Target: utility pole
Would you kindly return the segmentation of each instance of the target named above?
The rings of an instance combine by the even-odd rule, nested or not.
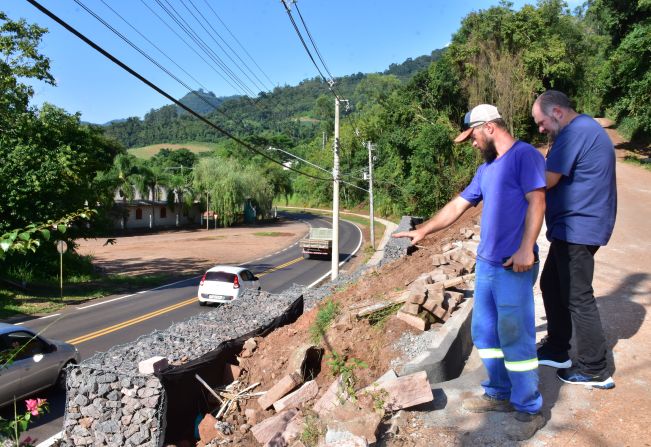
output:
[[[322,135],[322,148],[325,152],[326,140],[326,132],[323,132]]]
[[[210,207],[209,204],[209,191],[207,191],[207,203],[206,218],[206,222],[207,226],[206,228],[208,231],[209,227],[209,223],[210,219],[209,212]]]
[[[340,101],[339,97],[335,97],[335,121],[334,134],[333,151],[334,155],[333,170],[333,214],[332,225],[333,233],[331,267],[331,280],[335,280],[338,276],[339,266],[339,127]]]
[[[371,246],[375,251],[375,242],[374,219],[374,208],[373,185],[373,159],[372,152],[374,148],[371,142],[369,140],[367,143],[369,162],[369,188],[370,210],[370,230]]]

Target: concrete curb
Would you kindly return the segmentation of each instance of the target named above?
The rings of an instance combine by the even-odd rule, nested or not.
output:
[[[403,368],[401,376],[424,370],[431,384],[448,381],[459,377],[473,348],[471,337],[471,330],[472,312],[474,300],[470,297],[466,299],[437,332],[430,348],[424,353],[408,362]]]

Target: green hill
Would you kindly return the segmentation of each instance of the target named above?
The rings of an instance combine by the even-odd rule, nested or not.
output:
[[[208,117],[221,127],[244,138],[268,134],[283,134],[295,142],[313,137],[321,131],[321,120],[330,118],[319,105],[319,97],[325,97],[330,102],[331,95],[326,84],[321,78],[304,79],[296,86],[280,86],[269,92],[262,92],[254,100],[244,96],[216,97],[214,93],[201,90],[185,95],[180,101],[197,112]],[[105,126],[106,134],[130,148],[173,143],[181,144],[188,141],[216,143],[224,139],[221,133],[196,119],[175,105],[168,105],[148,112],[142,120],[136,117],[114,120]],[[408,59],[399,64],[392,64],[382,74],[395,76],[403,82],[408,81],[415,74],[440,57],[441,50],[435,50],[431,54]],[[353,108],[364,99],[355,97],[355,88],[368,74],[357,73],[337,78],[336,90],[339,94],[351,100]],[[222,113],[213,110],[217,106]]]

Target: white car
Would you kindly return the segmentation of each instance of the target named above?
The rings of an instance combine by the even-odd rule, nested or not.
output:
[[[202,277],[198,290],[198,296],[199,304],[203,306],[209,303],[227,303],[238,298],[242,290],[249,289],[260,289],[259,280],[251,271],[246,268],[220,265],[211,268]]]

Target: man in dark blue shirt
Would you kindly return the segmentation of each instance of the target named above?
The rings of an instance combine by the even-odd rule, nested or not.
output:
[[[459,195],[442,208],[434,217],[414,231],[397,233],[393,237],[410,237],[414,245],[428,234],[444,229],[453,223],[467,210],[483,201],[481,225],[481,240],[478,250],[472,324],[472,338],[488,374],[488,379],[482,383],[484,395],[465,399],[462,407],[469,412],[503,411],[516,411],[515,416],[504,428],[512,440],[524,440],[530,438],[546,422],[541,413],[542,398],[538,390],[538,364],[536,356],[533,288],[538,272],[536,240],[541,227],[545,208],[545,166],[543,156],[531,145],[517,140],[510,134],[496,107],[482,103],[466,115],[465,124],[469,128],[456,138],[455,143],[471,139],[473,146],[479,149],[486,162],[479,167],[470,185]]]
[[[548,134],[553,142],[546,161],[547,197],[546,219],[547,237],[551,244],[540,282],[548,322],[547,337],[538,351],[539,364],[559,368],[558,377],[566,383],[586,385],[602,389],[614,388],[615,384],[608,371],[606,359],[606,343],[599,313],[593,293],[594,255],[600,246],[606,245],[614,228],[617,203],[614,148],[607,134],[592,117],[574,112],[567,95],[551,90],[540,95],[533,105],[532,114],[540,132]],[[578,358],[574,367],[568,354],[573,327],[575,332]]]

